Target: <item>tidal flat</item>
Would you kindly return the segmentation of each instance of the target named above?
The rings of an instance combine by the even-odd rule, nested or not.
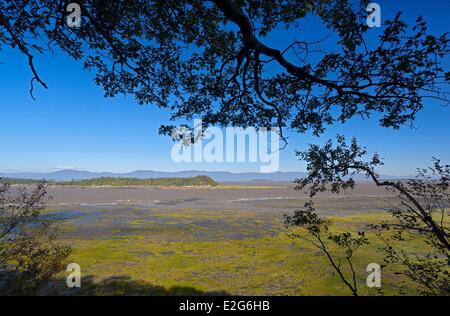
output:
[[[323,254],[317,248],[302,240],[290,238],[283,224],[283,214],[291,214],[308,200],[307,195],[294,190],[293,184],[266,185],[259,187],[229,184],[212,189],[202,188],[179,188],[175,189],[135,188],[49,188],[54,200],[42,216],[59,229],[60,241],[74,247],[69,261],[80,264],[82,275],[82,289],[69,289],[61,287],[62,294],[73,295],[95,294],[100,295],[222,295],[350,295],[348,289],[342,284]],[[321,194],[315,200],[318,212],[331,220],[335,231],[352,231],[365,230],[371,243],[356,253],[354,259],[361,295],[378,295],[379,290],[366,287],[367,265],[372,262],[382,264],[382,254],[377,250],[384,244],[381,238],[367,229],[367,224],[376,223],[387,218],[386,210],[397,202],[395,197],[364,182],[355,191],[345,192],[339,195]],[[384,294],[398,294],[401,286],[403,294],[415,294],[415,288],[395,274],[400,267],[390,266],[383,270],[382,281]],[[426,248],[415,239],[411,238],[401,246],[416,252]]]

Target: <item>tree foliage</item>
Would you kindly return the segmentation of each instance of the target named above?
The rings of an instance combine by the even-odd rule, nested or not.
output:
[[[51,278],[64,269],[64,264],[70,252],[70,247],[56,243],[56,231],[52,230],[48,223],[39,219],[40,212],[44,209],[47,199],[47,194],[44,184],[40,183],[31,189],[25,188],[11,188],[10,184],[2,183],[0,187],[0,293],[4,295],[33,295],[43,293]]]
[[[208,176],[197,176],[193,177],[156,178],[149,178],[143,179],[139,178],[119,177],[101,177],[97,178],[67,181],[47,181],[47,186],[65,186],[69,187],[86,186],[216,186],[219,184]],[[39,180],[27,179],[16,179],[6,178],[4,181],[11,184],[34,184],[39,183]]]
[[[399,205],[389,211],[395,221],[386,221],[369,227],[379,232],[392,231],[391,239],[386,238],[386,245],[382,250],[385,254],[385,262],[399,264],[405,267],[403,273],[420,285],[419,289],[423,294],[438,295],[448,295],[450,291],[450,221],[449,217],[450,197],[450,165],[443,165],[438,159],[434,159],[434,165],[427,169],[419,169],[416,178],[408,180],[382,180],[376,171],[376,167],[382,164],[378,153],[367,159],[367,149],[360,147],[354,138],[349,145],[343,136],[338,136],[336,145],[330,140],[323,146],[311,145],[307,151],[297,154],[308,163],[308,177],[297,180],[297,189],[308,189],[310,196],[329,189],[334,192],[338,192],[343,189],[352,188],[356,185],[353,177],[357,172],[362,173],[379,187],[383,187],[398,194],[399,200]],[[393,246],[392,240],[403,241],[406,234],[411,234],[420,239],[430,247],[428,253],[409,253],[403,249]]]
[[[296,231],[289,233],[290,237],[301,239],[310,243],[323,252],[326,256],[329,262],[338,275],[340,279],[348,288],[354,296],[358,296],[357,275],[352,260],[355,253],[359,248],[369,243],[363,231],[357,233],[357,237],[348,232],[337,233],[330,231],[330,222],[327,220],[318,216],[312,202],[307,202],[304,209],[296,210],[292,216],[284,215],[284,222],[287,228],[292,227],[298,227],[307,231],[308,237],[301,232]],[[327,240],[332,243],[345,253],[343,257],[331,250]]]
[[[82,7],[82,28],[68,28],[65,23],[67,0],[5,0],[0,5],[0,45],[15,47],[26,56],[35,82],[47,87],[43,78],[34,65],[34,55],[60,49],[73,58],[83,60],[86,68],[94,70],[96,83],[102,86],[106,96],[131,93],[140,104],[150,104],[170,109],[173,120],[200,117],[205,124],[242,126],[267,127],[289,127],[300,132],[310,130],[317,134],[323,132],[327,125],[337,121],[344,122],[355,115],[365,117],[378,112],[381,126],[397,128],[404,123],[411,123],[428,98],[434,98],[447,103],[448,92],[442,85],[446,80],[442,59],[448,52],[448,40],[446,36],[428,34],[426,22],[419,17],[414,25],[408,26],[398,13],[393,19],[384,21],[383,31],[376,40],[376,45],[369,45],[374,39],[366,23],[368,1],[361,1],[356,5],[350,0],[292,0],[288,1],[220,0],[168,0],[160,1],[138,0],[89,0],[77,1]],[[327,41],[326,49],[320,46],[322,37],[313,42],[307,42],[299,38],[285,47],[272,47],[265,43],[276,28],[292,29],[301,24],[307,15],[317,16],[333,37],[333,44]],[[170,135],[173,126],[164,124],[159,131]]]

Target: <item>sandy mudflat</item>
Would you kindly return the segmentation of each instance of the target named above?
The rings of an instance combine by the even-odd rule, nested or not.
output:
[[[48,191],[53,198],[49,205],[54,208],[62,208],[79,205],[104,207],[118,205],[136,205],[148,207],[156,207],[162,209],[210,209],[214,210],[227,209],[262,210],[275,211],[279,209],[284,211],[297,208],[309,199],[305,193],[294,189],[295,185],[291,183],[280,183],[262,182],[260,183],[225,183],[213,188],[196,188],[192,187],[186,188],[122,188],[107,187],[73,188],[50,187]],[[354,190],[349,190],[338,195],[327,192],[318,195],[316,199],[317,206],[327,211],[336,210],[359,209],[363,211],[371,211],[377,209],[385,209],[393,197],[383,189],[367,182],[360,182]]]

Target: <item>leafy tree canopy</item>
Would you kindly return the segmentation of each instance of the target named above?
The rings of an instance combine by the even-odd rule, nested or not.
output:
[[[283,1],[227,0],[167,0],[161,1],[139,0],[90,0],[78,1],[82,9],[82,28],[68,28],[65,23],[67,3],[77,1],[57,0],[7,0],[0,3],[0,47],[9,46],[16,48],[26,55],[33,75],[31,90],[36,83],[46,87],[44,75],[37,70],[32,59],[36,54],[59,48],[75,59],[83,59],[86,68],[94,70],[96,83],[104,88],[105,95],[132,94],[140,104],[151,104],[171,110],[173,120],[198,117],[203,119],[205,129],[208,124],[265,127],[272,126],[289,127],[301,133],[310,130],[317,134],[322,133],[328,124],[338,121],[344,122],[355,115],[366,117],[378,112],[381,126],[395,128],[413,121],[417,112],[422,109],[427,98],[436,98],[447,103],[447,92],[439,90],[447,77],[442,65],[442,59],[448,51],[447,35],[428,35],[426,22],[419,17],[411,28],[402,20],[400,12],[394,19],[384,21],[383,30],[374,48],[366,44],[370,31],[366,24],[366,1],[294,0]],[[297,26],[308,15],[318,16],[338,42],[327,50],[317,49],[320,39],[315,43],[298,40],[285,47],[271,47],[266,44],[268,35],[276,28]],[[160,133],[170,134],[173,126],[161,126]]]

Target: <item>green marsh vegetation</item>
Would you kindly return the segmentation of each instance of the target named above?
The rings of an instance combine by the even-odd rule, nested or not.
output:
[[[121,229],[107,231],[96,239],[74,235],[64,241],[72,245],[74,250],[70,260],[81,264],[83,276],[89,276],[89,287],[66,292],[79,295],[94,293],[99,295],[132,294],[156,294],[149,285],[168,289],[180,287],[192,289],[193,293],[227,293],[235,295],[351,295],[350,291],[342,283],[322,252],[310,244],[290,237],[291,230],[285,229],[279,213],[264,214],[248,211],[188,211],[166,212],[148,210],[149,220],[132,220],[128,224],[137,229],[126,233]],[[355,257],[354,263],[361,295],[380,295],[376,289],[366,287],[366,266],[372,262],[383,262],[383,253],[378,250],[385,244],[377,234],[367,229],[366,235],[372,243],[360,250]],[[403,267],[394,264],[382,269],[382,294],[418,294],[417,289],[408,278],[397,274]],[[360,229],[370,223],[378,223],[380,219],[390,220],[388,215],[359,213],[354,215],[326,217],[330,222],[331,231],[338,233],[343,231]],[[397,243],[406,251],[426,254],[429,248],[421,240],[412,235],[405,237],[405,242]],[[326,241],[332,252],[339,256],[346,255],[330,241]],[[220,226],[209,226],[204,219],[210,215],[214,221],[220,221]],[[141,284],[134,288],[133,283]],[[157,223],[158,219],[166,224]]]

